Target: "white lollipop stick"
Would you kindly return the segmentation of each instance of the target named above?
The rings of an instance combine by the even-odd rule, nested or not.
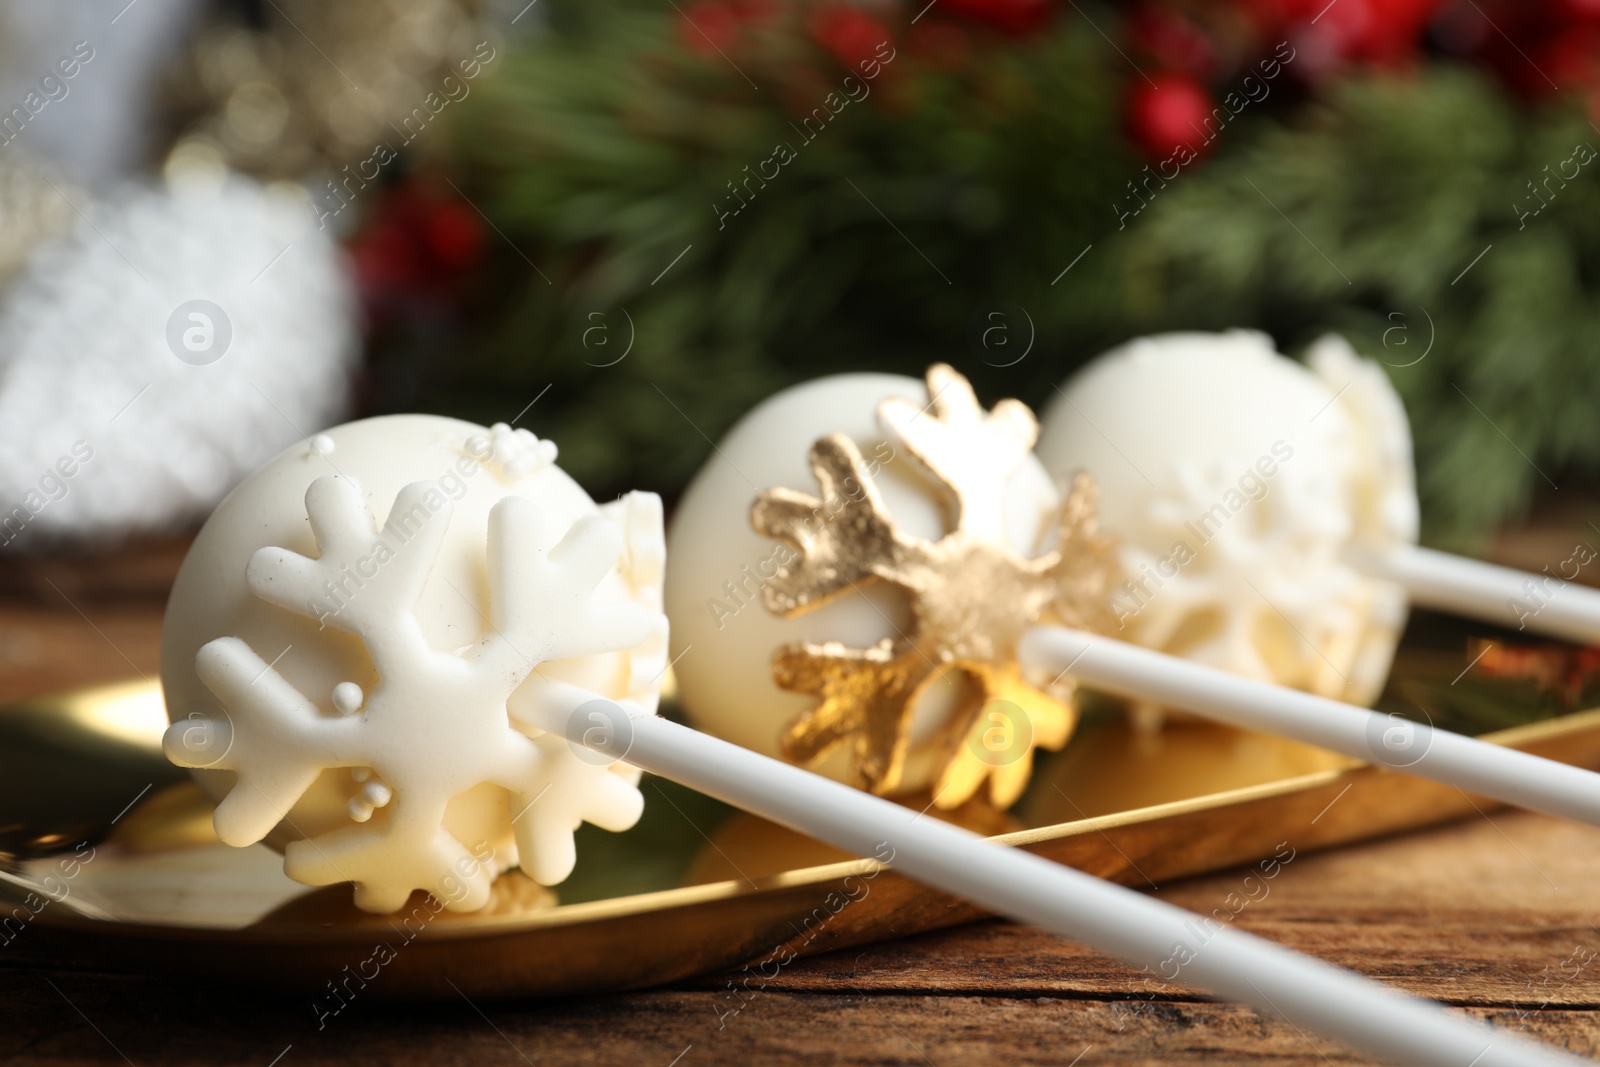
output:
[[[1026,668],[1048,674],[1070,672],[1079,682],[1115,695],[1159,702],[1238,727],[1297,740],[1448,784],[1514,805],[1600,826],[1600,774],[1323,697],[1243,677],[1102,636],[1053,626],[1040,626],[1026,633],[1019,645],[1019,659]]]
[[[553,727],[571,740],[861,856],[892,856],[892,865],[908,876],[957,895],[998,914],[1037,925],[1137,964],[1154,967],[1172,958],[1178,944],[1192,950],[1180,972],[1181,980],[1248,1004],[1382,1058],[1423,1067],[1537,1067],[1585,1062],[1443,1010],[1440,1006],[1236,930],[1211,925],[1193,913],[918,814],[896,804],[656,717],[630,718],[615,704],[595,700]]]
[[[1585,645],[1600,645],[1600,590],[1550,576],[1503,567],[1419,547],[1407,546],[1380,553],[1351,551],[1348,562],[1369,576],[1402,585],[1415,604],[1472,617],[1494,624],[1528,630]]]

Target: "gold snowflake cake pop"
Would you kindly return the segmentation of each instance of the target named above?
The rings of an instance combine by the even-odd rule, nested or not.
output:
[[[772,675],[781,688],[820,697],[820,703],[790,724],[780,743],[785,757],[804,765],[816,765],[841,746],[849,751],[856,785],[882,795],[901,788],[914,712],[931,687],[953,671],[971,682],[972,696],[959,702],[939,729],[937,763],[930,781],[936,806],[954,808],[988,784],[989,800],[1002,808],[1017,799],[1029,778],[1034,747],[1061,748],[1077,721],[1068,679],[1037,684],[1023,677],[1016,663],[1016,643],[1028,626],[1043,621],[1101,630],[1111,628],[1106,598],[1115,574],[1110,541],[1097,531],[1097,491],[1087,474],[1075,479],[1040,542],[1048,549],[1030,559],[1007,543],[998,524],[1006,480],[1030,454],[1039,429],[1031,410],[1016,400],[1003,400],[985,414],[966,379],[942,363],[926,372],[929,402],[924,408],[900,397],[881,403],[878,418],[942,490],[949,513],[947,533],[933,540],[907,533],[890,513],[858,445],[842,433],[823,437],[811,447],[810,462],[821,496],[781,488],[764,491],[750,510],[756,531],[789,544],[799,554],[780,567],[761,592],[769,610],[796,616],[880,581],[907,593],[913,626],[866,648],[833,641],[792,643],[776,651]],[[843,500],[837,515],[817,523],[828,500]]]

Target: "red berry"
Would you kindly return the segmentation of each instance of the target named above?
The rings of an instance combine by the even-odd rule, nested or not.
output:
[[[1128,134],[1141,149],[1153,159],[1167,159],[1183,144],[1197,155],[1205,153],[1208,137],[1215,134],[1215,125],[1209,130],[1205,122],[1212,116],[1213,101],[1206,89],[1187,75],[1168,72],[1156,74],[1150,81],[1140,80],[1134,84],[1125,102],[1125,116]]]
[[[874,58],[879,47],[890,41],[892,36],[888,28],[863,12],[853,4],[841,3],[820,8],[811,23],[812,36],[837,59],[840,64],[853,70],[862,62]]]
[[[435,206],[431,214],[423,219],[427,245],[446,272],[459,271],[474,265],[479,261],[484,244],[484,228],[479,216],[464,203],[448,201]]]

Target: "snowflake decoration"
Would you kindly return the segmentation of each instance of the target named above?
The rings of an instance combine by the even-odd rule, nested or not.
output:
[[[1023,403],[1005,399],[986,415],[965,378],[944,364],[927,371],[928,408],[897,398],[882,403],[878,416],[949,495],[951,527],[937,542],[911,536],[896,526],[855,443],[839,433],[816,441],[809,456],[822,498],[780,488],[762,493],[750,513],[756,531],[792,544],[800,554],[763,589],[767,606],[778,614],[798,615],[878,580],[899,586],[910,595],[913,631],[862,649],[831,642],[786,645],[774,657],[773,674],[780,688],[821,697],[817,707],[796,719],[782,738],[782,752],[793,762],[814,766],[841,745],[849,747],[856,784],[883,796],[899,789],[907,757],[911,718],[920,697],[952,668],[971,678],[982,698],[964,702],[941,727],[936,743],[940,755],[932,786],[938,807],[956,807],[988,783],[991,802],[1003,807],[1015,801],[1028,781],[1034,747],[1060,748],[1076,723],[1070,679],[1039,687],[1024,679],[1016,662],[1016,643],[1030,626],[1042,620],[1104,631],[1112,628],[1106,597],[1114,572],[1110,541],[1097,533],[1097,498],[1093,481],[1083,474],[1072,485],[1055,519],[1054,547],[1031,560],[1014,551],[1003,537],[1003,500],[1007,481],[1029,455],[1037,436],[1037,420]],[[844,499],[844,508],[818,531],[808,525],[824,500]],[[995,758],[986,736],[997,722],[1005,736],[1003,758]]]
[[[536,674],[540,663],[611,652],[653,649],[664,633],[665,618],[639,604],[596,602],[593,591],[609,570],[641,550],[626,544],[617,523],[602,513],[581,519],[551,547],[537,505],[519,496],[506,497],[490,511],[487,550],[490,618],[487,632],[477,643],[451,653],[430,648],[413,611],[442,545],[453,507],[433,482],[415,482],[399,492],[384,528],[377,527],[357,483],[330,475],[311,484],[305,504],[319,554],[315,560],[275,546],[256,551],[247,568],[247,585],[268,602],[359,636],[379,679],[369,693],[348,680],[334,687],[329,715],[236,637],[212,639],[197,653],[196,672],[227,710],[223,719],[185,720],[169,728],[164,747],[174,763],[232,770],[237,780],[214,814],[220,839],[239,847],[262,840],[326,769],[349,768],[365,786],[351,806],[352,825],[287,845],[285,873],[311,886],[353,881],[357,906],[376,913],[398,910],[414,889],[424,889],[456,910],[473,911],[487,903],[493,874],[442,826],[450,798],[488,781],[509,791],[517,849],[525,871],[545,885],[562,880],[574,864],[573,831],[582,820],[616,831],[633,826],[644,803],[636,788],[607,767],[575,758],[562,739],[541,729],[598,694]],[[378,560],[377,573],[336,612],[318,611],[324,585],[361,558]],[[221,759],[195,760],[186,744],[186,730],[208,731],[207,751],[225,750]],[[514,711],[506,702],[526,682],[537,690]],[[415,526],[407,539],[388,535]]]
[[[1382,553],[1416,540],[1417,512],[1409,434],[1402,406],[1380,367],[1357,356],[1343,339],[1331,334],[1314,344],[1309,363],[1327,387],[1331,413],[1314,428],[1321,436],[1272,477],[1270,490],[1215,527],[1203,519],[1231,494],[1239,496],[1239,471],[1251,468],[1247,455],[1201,452],[1171,459],[1172,487],[1151,499],[1141,519],[1139,543],[1123,542],[1124,570],[1144,580],[1125,582],[1112,601],[1138,643],[1223,670],[1360,704],[1371,704],[1384,685],[1406,611],[1403,589],[1364,577],[1346,558],[1352,543]],[[1137,702],[1137,723],[1158,725],[1165,713],[1153,702]],[[1217,349],[1240,341],[1221,336]],[[1182,546],[1182,553],[1155,549]]]
[[[1184,658],[1266,681],[1305,685],[1315,692],[1342,697],[1345,680],[1333,663],[1347,661],[1349,651],[1338,636],[1360,634],[1354,597],[1360,580],[1348,566],[1338,566],[1336,543],[1324,532],[1340,518],[1330,506],[1331,493],[1316,499],[1283,477],[1278,498],[1251,501],[1258,514],[1221,524],[1201,546],[1199,559],[1145,600],[1124,583],[1123,600],[1137,608],[1129,613],[1140,642],[1156,649],[1181,649]],[[1169,543],[1190,544],[1195,517],[1236,488],[1238,466],[1219,463],[1201,465],[1186,460],[1175,464],[1176,492],[1150,503],[1149,521]],[[1311,651],[1295,657],[1309,677],[1285,679],[1282,666],[1269,661],[1262,634],[1283,624]],[[1147,551],[1127,551],[1129,572],[1150,574],[1163,559]],[[1304,635],[1317,635],[1316,646]]]

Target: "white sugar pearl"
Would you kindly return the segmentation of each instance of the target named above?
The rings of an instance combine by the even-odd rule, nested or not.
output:
[[[351,715],[361,707],[364,699],[364,694],[360,686],[355,683],[346,681],[335,686],[332,695],[332,701],[336,710],[342,715]]]

